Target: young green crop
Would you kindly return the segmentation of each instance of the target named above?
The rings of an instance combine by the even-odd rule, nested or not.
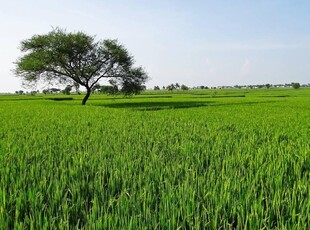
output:
[[[215,98],[211,96],[213,91],[189,91],[194,94],[162,94],[155,96],[146,94],[129,99],[95,96],[86,107],[79,106],[79,100],[44,100],[51,97],[28,97],[34,100],[20,100],[4,96],[0,99],[0,225],[5,229],[190,229],[309,229],[310,217],[310,142],[310,91],[274,90],[227,91],[217,91]]]

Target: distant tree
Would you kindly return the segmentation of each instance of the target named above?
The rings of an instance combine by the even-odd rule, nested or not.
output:
[[[37,93],[37,91],[32,91],[31,90],[30,95],[35,96]]]
[[[268,83],[265,85],[268,90],[271,86],[272,85]]]
[[[51,88],[50,87],[49,92],[54,93],[59,93],[61,90],[57,88]]]
[[[160,90],[160,87],[158,86],[154,86],[154,90]]]
[[[92,93],[98,92],[99,91],[101,87],[100,84],[97,83],[97,84],[93,86],[92,91]]]
[[[43,91],[42,89],[42,93],[46,95],[47,93],[48,95],[49,91],[48,89],[44,89]]]
[[[15,91],[15,95],[16,94],[20,95],[25,94],[23,90],[18,90],[20,91]]]
[[[57,82],[63,84],[71,85],[75,82],[86,88],[86,94],[82,101],[82,105],[85,105],[91,93],[94,86],[102,79],[113,79],[115,83],[121,87],[121,92],[127,95],[140,93],[144,88],[143,85],[146,81],[148,77],[142,67],[133,67],[134,60],[125,47],[114,40],[95,41],[95,36],[90,36],[82,32],[68,33],[64,30],[57,28],[44,35],[35,35],[31,38],[21,42],[21,51],[26,53],[16,61],[15,73],[23,79],[24,83],[35,83],[41,79],[47,82]]]
[[[103,93],[113,95],[117,94],[119,91],[118,87],[116,86],[118,85],[111,86],[113,85],[103,85],[105,86],[101,86],[100,92]]]
[[[101,93],[113,95],[117,94],[119,91],[117,85],[111,86],[113,85],[102,85],[99,91]]]
[[[296,83],[295,82],[291,83],[292,87],[295,89],[299,89],[300,87],[300,83]]]
[[[204,89],[205,87],[203,85],[198,87],[201,89]]]
[[[176,88],[174,84],[169,84],[171,85],[166,86],[166,89],[170,91],[177,89]]]
[[[181,90],[189,90],[189,87],[183,84],[181,86]]]
[[[180,89],[180,87],[179,83],[176,83],[175,85],[175,89]]]
[[[68,95],[70,95],[72,88],[72,86],[68,85],[67,85],[63,91],[62,89],[62,93]]]

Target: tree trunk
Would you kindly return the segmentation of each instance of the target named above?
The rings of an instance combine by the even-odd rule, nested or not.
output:
[[[87,91],[85,97],[83,98],[82,105],[85,105],[91,93],[91,89],[87,87],[87,89],[86,87]]]

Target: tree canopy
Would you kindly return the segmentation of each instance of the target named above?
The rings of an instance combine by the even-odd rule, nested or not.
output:
[[[291,84],[294,89],[299,89],[300,87],[300,83],[294,82],[292,83]]]
[[[21,42],[20,50],[25,53],[15,62],[16,66],[15,71],[16,75],[21,77],[24,83],[36,83],[40,80],[50,83],[59,83],[69,85],[78,84],[86,88],[86,94],[82,102],[84,106],[92,91],[92,88],[102,79],[106,79],[114,86],[119,86],[121,92],[127,95],[133,94],[137,94],[144,89],[144,84],[148,78],[147,74],[142,67],[134,67],[134,58],[129,53],[126,48],[117,41],[109,39],[96,41],[94,36],[89,36],[83,32],[67,33],[64,29],[57,28],[44,35],[35,35],[28,39]]]

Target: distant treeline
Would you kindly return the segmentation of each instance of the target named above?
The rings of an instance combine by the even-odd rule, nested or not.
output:
[[[244,85],[224,86],[210,87],[202,85],[198,86],[190,87],[183,84],[175,83],[170,84],[166,86],[154,86],[152,90],[166,90],[170,91],[177,90],[204,89],[258,89],[267,88],[265,89],[274,88],[288,88],[293,87],[291,88],[297,89],[301,87],[310,87],[310,83],[308,84],[302,84],[295,82],[290,83],[282,84],[268,84]],[[60,93],[64,94],[69,95],[74,92],[74,93],[79,94],[81,93],[78,85],[77,84],[73,85],[67,85],[64,89],[54,88],[43,89],[41,93],[46,94],[60,94]],[[120,89],[115,85],[103,85],[97,84],[92,88],[92,93],[97,93],[113,95],[120,93]],[[22,95],[27,94],[31,95],[35,95],[40,92],[39,90],[33,91],[27,91],[19,90],[14,92],[15,94]]]
[[[265,84],[247,85],[242,85],[226,86],[210,87],[202,85],[200,86],[189,87],[183,84],[176,83],[174,84],[170,84],[166,86],[158,87],[160,86],[154,86],[153,90],[170,90],[170,91],[175,90],[182,89],[180,90],[199,89],[233,89],[231,88],[240,89],[245,89],[245,88],[249,89],[258,88],[256,89],[264,88],[268,88],[266,89],[273,88],[279,88],[292,87],[296,89],[300,88],[301,87],[310,87],[310,83],[308,84],[302,84],[295,82],[291,82],[293,83],[279,84],[268,84],[270,83]]]

